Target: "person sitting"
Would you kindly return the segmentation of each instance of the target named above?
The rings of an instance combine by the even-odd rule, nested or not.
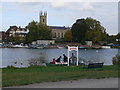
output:
[[[56,61],[56,62],[60,62],[60,61],[62,57],[60,56]]]
[[[60,57],[60,63],[64,62],[63,61],[62,57]]]
[[[52,62],[49,63],[54,64],[56,63],[55,57]]]
[[[66,55],[64,54],[63,53],[64,58],[63,56],[63,61],[66,62],[67,62],[68,59]]]

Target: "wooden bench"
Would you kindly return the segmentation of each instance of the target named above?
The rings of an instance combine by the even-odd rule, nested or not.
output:
[[[87,69],[99,68],[102,68],[104,63],[90,63],[86,66],[82,68]]]

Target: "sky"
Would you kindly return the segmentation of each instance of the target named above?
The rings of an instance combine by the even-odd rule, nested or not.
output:
[[[113,0],[107,1],[102,2],[98,0],[99,2],[92,1],[88,0],[85,2],[82,1],[82,2],[76,0],[66,1],[60,0],[62,1],[55,0],[57,1],[50,1],[52,0],[47,1],[29,0],[22,0],[18,2],[14,1],[16,0],[11,0],[11,2],[6,0],[5,0],[0,3],[0,21],[3,21],[1,22],[0,23],[0,30],[5,31],[9,28],[9,27],[14,25],[23,27],[23,28],[28,25],[28,23],[34,20],[39,22],[39,13],[42,9],[42,11],[47,11],[47,25],[52,26],[62,26],[71,27],[76,21],[78,19],[90,17],[99,21],[100,21],[102,26],[106,28],[106,32],[111,35],[114,35],[118,33],[118,4],[117,0]]]

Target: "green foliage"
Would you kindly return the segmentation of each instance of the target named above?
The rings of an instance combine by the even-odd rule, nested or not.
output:
[[[86,22],[86,20],[84,19],[79,19],[75,22],[77,23],[74,23],[71,30],[72,32],[73,37],[73,41],[78,42],[80,42],[84,40],[85,38],[85,34],[88,29]]]
[[[71,31],[67,31],[64,36],[65,40],[68,41],[72,41],[72,32]]]
[[[117,39],[116,35],[111,35],[111,37],[110,35],[108,39],[110,43],[116,43],[116,39]]]
[[[79,19],[75,22],[77,23],[74,23],[71,30],[72,30],[73,37],[73,41],[80,42],[82,43],[83,42],[86,40],[90,40],[94,42],[102,41],[106,41],[108,36],[108,35],[105,30],[105,29],[101,24],[100,22],[94,19],[90,18],[85,18],[87,19]]]
[[[41,40],[42,39],[43,40],[48,39],[46,40],[51,39],[52,35],[51,37],[51,30],[48,26],[41,24],[43,23],[38,23],[34,21],[32,21],[32,22],[28,24],[29,25],[25,27],[28,29],[29,29],[29,33],[27,34],[26,39],[25,38],[26,43],[30,43],[35,40]]]
[[[102,37],[103,33],[98,30],[88,30],[86,33],[86,40],[90,40],[94,42],[101,41],[102,41]]]
[[[89,30],[87,30],[86,34],[86,38],[85,36],[86,40],[90,40],[94,42],[102,41],[106,41],[107,39],[107,35],[104,27],[100,25],[102,24],[98,21],[94,19],[90,18],[86,18],[86,22],[88,26]]]
[[[120,55],[116,55],[115,58],[114,56],[112,61],[114,65],[118,65],[119,64],[120,66]]]
[[[26,38],[22,37],[20,37],[17,35],[16,34],[13,38],[13,36],[9,37],[8,41],[10,42],[14,42],[19,43],[24,42],[22,41]]]
[[[15,69],[17,67],[15,67],[11,65],[12,66],[7,66],[7,68],[11,69]]]
[[[19,40],[19,37],[17,36],[13,37],[12,35],[11,37],[9,37],[8,41],[11,42],[15,42]]]
[[[120,39],[120,34],[119,32],[116,36],[117,39]]]

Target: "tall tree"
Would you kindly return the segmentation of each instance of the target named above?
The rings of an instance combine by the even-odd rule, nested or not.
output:
[[[72,41],[72,32],[71,31],[67,31],[64,36],[64,39],[67,41]]]
[[[52,35],[51,37],[51,29],[47,26],[41,23],[38,23],[34,21],[33,21],[29,23],[28,26],[25,27],[30,30],[29,31],[29,32],[26,37],[26,43],[30,43],[35,40],[41,40],[42,39],[43,40],[48,39],[46,40],[51,39]]]
[[[86,20],[84,19],[80,19],[76,20],[76,21],[73,25],[71,29],[73,38],[73,41],[77,42],[81,42],[84,41],[85,37],[85,34],[88,29],[86,22]]]
[[[77,23],[74,23],[71,30],[72,32],[73,37],[73,41],[80,42],[82,43],[83,42],[86,40],[91,40],[95,42],[99,41],[103,41],[107,40],[108,34],[107,34],[105,29],[101,24],[100,22],[95,19],[89,18],[85,18],[87,19],[79,19],[75,22]]]

